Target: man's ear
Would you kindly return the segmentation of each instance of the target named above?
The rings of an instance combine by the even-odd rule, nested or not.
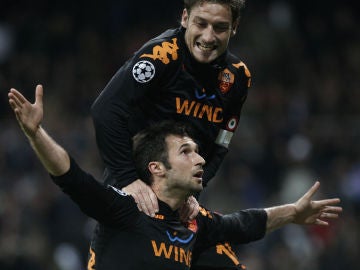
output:
[[[235,36],[237,31],[238,26],[238,22],[235,22],[232,27],[231,33],[231,37]]]
[[[187,23],[189,18],[189,14],[187,10],[187,9],[184,8],[183,11],[182,15],[181,22],[182,27],[187,28]]]
[[[148,164],[148,168],[151,174],[155,176],[161,176],[165,174],[165,168],[161,162],[160,162],[153,161]]]

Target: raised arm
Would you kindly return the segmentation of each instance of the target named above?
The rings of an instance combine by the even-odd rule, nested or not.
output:
[[[303,225],[318,225],[325,226],[329,225],[326,219],[333,219],[338,218],[338,214],[342,211],[342,208],[338,206],[333,206],[339,204],[341,199],[337,198],[327,199],[315,201],[312,198],[320,186],[320,183],[317,181],[301,198],[294,203],[277,206],[265,209],[268,216],[266,229],[268,233],[269,232],[290,223],[293,223]]]
[[[70,160],[67,152],[50,137],[45,130],[40,126],[43,119],[43,89],[42,85],[37,85],[35,92],[35,101],[32,105],[20,92],[13,88],[11,88],[8,94],[9,102],[16,116],[18,122],[22,130],[28,139],[32,148],[43,165],[48,172],[53,175],[56,176],[62,175],[68,171],[70,167]]]

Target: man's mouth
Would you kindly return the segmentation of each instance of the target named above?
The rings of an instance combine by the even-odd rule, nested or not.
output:
[[[196,45],[201,51],[206,52],[210,52],[215,49],[217,48],[217,46],[213,44],[206,44],[198,42],[196,42]]]
[[[204,172],[205,171],[201,170],[197,172],[194,174],[194,177],[201,179],[202,179]]]

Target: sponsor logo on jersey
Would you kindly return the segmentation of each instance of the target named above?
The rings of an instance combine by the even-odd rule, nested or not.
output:
[[[214,94],[209,96],[206,94],[206,90],[204,88],[201,90],[201,94],[198,89],[195,89],[195,94],[196,98],[200,100],[203,99],[212,100],[210,99],[215,99],[216,95]]]
[[[192,253],[191,251],[171,244],[170,245],[163,242],[158,243],[154,240],[151,240],[151,244],[153,249],[154,255],[154,256],[159,257],[165,258],[166,259],[171,260],[184,264],[189,267],[191,263]]]
[[[155,69],[154,65],[150,62],[145,60],[140,60],[142,61],[137,62],[133,67],[132,73],[135,80],[140,83],[144,83],[148,82],[155,77]]]
[[[223,109],[220,107],[216,107],[198,102],[196,101],[192,101],[185,99],[181,99],[180,97],[176,97],[176,110],[177,114],[181,114],[201,119],[205,118],[210,122],[216,123],[220,123],[223,122]]]
[[[220,72],[218,76],[219,84],[220,91],[224,94],[226,94],[230,89],[234,83],[235,75],[228,69],[224,69],[224,70]]]
[[[157,45],[153,47],[153,51],[152,54],[143,54],[139,57],[141,58],[146,57],[150,58],[154,60],[159,60],[165,65],[170,63],[170,60],[177,60],[178,58],[178,50],[179,48],[177,44],[177,38],[172,38],[172,43],[168,41],[165,41],[160,44],[162,45]]]
[[[174,242],[178,241],[177,242],[184,244],[186,244],[190,242],[194,236],[193,232],[189,237],[185,238],[187,239],[182,239],[176,236],[177,232],[176,232],[172,235],[168,232],[170,231],[166,231],[166,233],[170,241],[174,243]]]

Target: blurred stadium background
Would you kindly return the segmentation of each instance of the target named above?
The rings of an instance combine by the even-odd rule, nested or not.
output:
[[[201,201],[213,209],[223,212],[250,207],[262,207],[293,201],[316,180],[322,181],[320,196],[340,196],[344,210],[341,219],[327,228],[289,226],[272,234],[262,241],[242,247],[240,257],[250,270],[299,270],[306,269],[319,270],[358,269],[360,262],[360,81],[360,38],[359,10],[353,1],[323,1],[247,0],[247,7],[243,15],[237,36],[231,41],[231,50],[242,58],[253,74],[252,85],[231,150],[219,173],[202,195]],[[50,134],[70,151],[84,168],[100,178],[102,173],[102,166],[95,143],[92,124],[89,114],[90,105],[114,73],[142,43],[170,27],[178,27],[183,1],[119,1],[113,0],[91,1],[18,1],[2,0],[0,4],[0,251],[0,270],[73,270],[84,269],[90,239],[94,222],[81,213],[75,205],[55,187],[36,159],[20,130],[7,103],[7,93],[10,87],[19,88],[32,101],[35,84],[42,83],[45,89],[45,125]]]

